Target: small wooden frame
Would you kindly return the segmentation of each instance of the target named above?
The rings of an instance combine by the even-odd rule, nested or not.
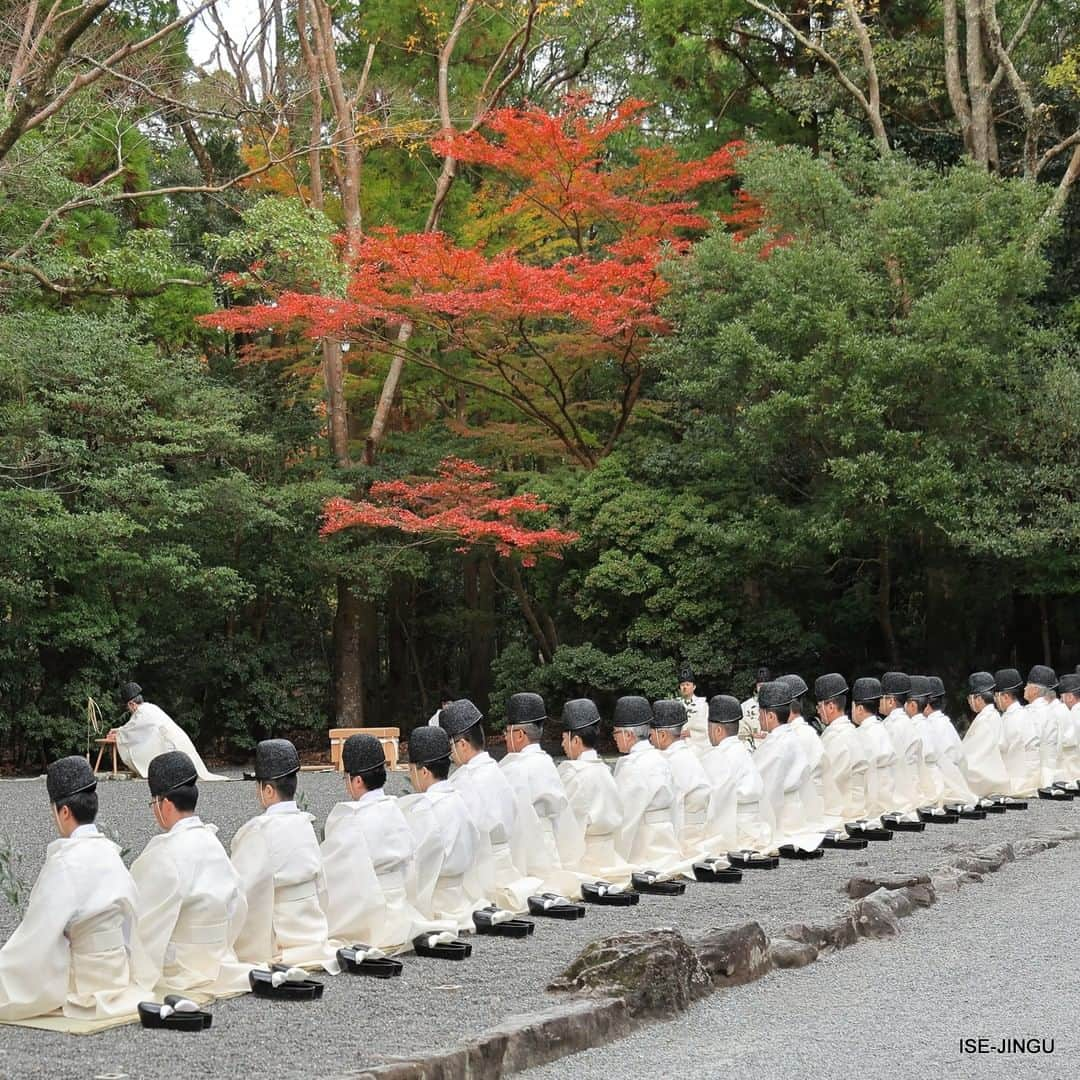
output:
[[[118,764],[118,752],[115,740],[104,738],[94,740],[99,749],[96,762],[94,768],[94,773],[97,775],[100,771],[101,762],[107,748],[111,748],[111,776],[115,779],[118,775],[120,770]]]
[[[330,762],[338,772],[343,771],[342,746],[349,737],[355,734],[367,734],[378,738],[383,747],[388,769],[395,769],[398,765],[398,752],[400,736],[400,729],[396,727],[363,727],[359,728],[337,728],[329,730],[330,752]]]

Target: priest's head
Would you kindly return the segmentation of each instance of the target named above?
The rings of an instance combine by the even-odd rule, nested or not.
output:
[[[46,781],[47,793],[53,808],[54,818],[58,831],[63,838],[69,837],[78,826],[95,822],[98,809],[98,797],[96,791],[96,777],[86,758],[79,756],[61,758],[48,767]]]
[[[652,708],[647,699],[639,696],[623,696],[616,701],[613,719],[613,734],[616,745],[620,753],[627,754],[640,742],[649,740],[652,716]]]
[[[180,820],[193,815],[198,802],[197,771],[189,756],[180,751],[169,751],[152,759],[148,768],[147,778],[151,797],[150,806],[156,822],[162,830],[168,831]]]
[[[144,701],[142,689],[140,685],[134,682],[129,682],[124,684],[120,687],[119,694],[120,701],[128,712],[134,713]]]
[[[653,702],[649,738],[651,743],[659,750],[665,750],[682,739],[687,717],[686,708],[683,701],[667,699]]]
[[[711,745],[719,745],[724,739],[738,736],[738,731],[742,717],[742,708],[740,703],[735,697],[728,695],[716,695],[709,699],[708,708],[708,734]]]
[[[474,703],[464,697],[451,703],[439,711],[439,726],[449,737],[451,744],[451,758],[455,765],[463,765],[485,751],[485,736],[482,722],[483,715]]]
[[[944,709],[946,692],[943,681],[939,676],[927,676],[930,687],[930,698],[926,708],[928,714]]]
[[[910,678],[906,673],[895,671],[884,672],[881,680],[882,692],[879,707],[880,715],[887,716],[897,709],[903,710],[909,695],[911,684]]]
[[[507,750],[512,753],[518,753],[530,744],[540,744],[543,731],[543,724],[547,717],[546,703],[539,694],[526,692],[513,694],[508,702],[505,733]]]
[[[852,704],[852,721],[858,726],[866,720],[879,714],[882,691],[881,681],[874,677],[863,677],[855,680],[851,690]]]
[[[1066,674],[1059,679],[1058,691],[1062,702],[1070,709],[1080,702],[1080,674]]]
[[[290,802],[295,799],[300,762],[295,746],[289,740],[281,739],[263,740],[257,745],[254,770],[257,783],[257,793],[260,804],[264,809],[276,803]]]
[[[1000,669],[994,673],[995,706],[1003,713],[1012,705],[1019,702],[1023,681],[1017,669]]]
[[[424,724],[415,728],[409,737],[408,749],[410,765],[410,782],[417,791],[424,792],[433,785],[447,778],[449,774],[451,747],[449,737],[441,727]]]
[[[989,672],[980,671],[970,674],[968,681],[968,704],[973,713],[977,714],[982,711],[985,707],[995,705],[995,676]]]
[[[762,729],[769,733],[788,723],[791,715],[791,706],[794,695],[792,684],[784,680],[774,680],[762,685],[758,693],[759,717]]]
[[[802,716],[802,696],[808,692],[808,686],[803,678],[797,674],[792,673],[780,676],[775,680],[787,686],[791,695],[789,706],[791,717]]]
[[[909,677],[910,686],[908,698],[904,706],[906,713],[910,716],[924,715],[930,702],[931,694],[931,684],[928,677],[920,675],[913,675]]]
[[[696,688],[696,677],[692,667],[688,664],[683,664],[680,668],[678,674],[678,688],[679,696],[687,701],[693,698]]]
[[[845,715],[849,689],[845,678],[840,673],[829,673],[815,679],[814,690],[817,714],[823,724],[828,725]]]
[[[387,777],[384,751],[380,739],[366,734],[354,734],[345,741],[342,750],[342,764],[345,775],[346,791],[351,799],[358,799],[369,792],[378,790],[384,787]]]
[[[1041,697],[1053,698],[1058,682],[1055,670],[1045,665],[1035,665],[1030,670],[1024,690],[1024,698],[1029,703]]]
[[[574,699],[565,703],[562,712],[562,721],[565,729],[562,736],[562,748],[566,757],[571,760],[576,760],[588,750],[595,750],[598,743],[599,735],[600,715],[596,705],[589,699]]]

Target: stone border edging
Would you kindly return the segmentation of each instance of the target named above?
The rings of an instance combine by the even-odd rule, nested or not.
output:
[[[772,970],[805,967],[823,955],[852,946],[862,939],[892,939],[900,934],[899,920],[935,903],[940,893],[955,892],[1012,862],[1080,838],[1080,830],[1051,830],[1023,840],[998,843],[970,851],[957,844],[957,855],[920,874],[849,878],[846,889],[851,905],[826,925],[791,923],[770,940],[757,922],[710,930],[691,943],[674,929],[629,931],[592,942],[549,988],[576,995],[543,1011],[508,1017],[503,1023],[448,1050],[419,1055],[344,1074],[337,1080],[490,1080],[616,1040],[648,1020],[674,1017],[698,1000],[722,988],[755,981]]]

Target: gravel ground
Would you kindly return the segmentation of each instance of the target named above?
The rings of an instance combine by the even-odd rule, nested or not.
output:
[[[843,884],[853,873],[906,872],[934,866],[949,845],[977,846],[1080,822],[1080,806],[1034,803],[1028,811],[901,835],[861,852],[827,852],[823,859],[807,863],[784,863],[775,871],[747,873],[739,885],[692,885],[682,898],[646,897],[633,909],[590,908],[586,918],[574,923],[538,920],[536,935],[524,942],[476,939],[472,959],[457,965],[408,957],[403,977],[387,982],[344,976],[328,980],[322,1003],[289,1007],[245,997],[215,1005],[214,1029],[200,1036],[146,1032],[133,1025],[82,1039],[5,1026],[0,1044],[0,1076],[72,1078],[106,1075],[154,1079],[175,1073],[179,1052],[186,1076],[203,1077],[270,1070],[278,1077],[333,1075],[425,1050],[448,1047],[510,1016],[546,1005],[545,985],[590,941],[620,929],[674,926],[689,934],[756,918],[769,933],[793,921],[817,921],[844,908]],[[0,782],[1,834],[21,857],[18,873],[29,886],[37,873],[53,834],[42,780]],[[101,824],[121,838],[133,858],[154,832],[144,781],[101,783]],[[205,819],[218,825],[226,846],[239,825],[257,809],[251,783],[204,784],[199,808]],[[342,793],[342,779],[333,773],[310,773],[301,778],[302,799],[321,822]],[[1006,872],[1049,877],[1047,855]],[[17,922],[17,913],[0,897],[0,938],[5,938]],[[828,988],[803,1013],[810,1019],[831,1008]],[[965,891],[963,898],[998,892],[988,885]],[[1052,853],[1057,867],[1068,859],[1066,846]],[[391,779],[394,791],[406,790],[402,775]],[[877,955],[870,946],[855,950],[861,957]],[[951,948],[941,955],[963,957],[964,952]],[[626,1066],[615,1074],[630,1075],[640,1071]],[[774,1016],[793,1008],[789,1000]]]
[[[1080,874],[1075,845],[1067,844],[1007,866],[989,881],[947,896],[931,910],[903,921],[901,937],[890,942],[872,942],[834,954],[802,970],[774,972],[758,983],[713,995],[673,1022],[645,1027],[628,1038],[522,1074],[523,1080],[609,1080],[613,1077],[660,1075],[674,1067],[682,1080],[710,1080],[718,1076],[759,1080],[798,1076],[840,1080],[930,1076],[938,1080],[1010,1080],[1074,1075],[1080,1065],[1080,1042],[1074,1013],[1080,988],[1080,954],[1074,914]],[[1053,1040],[1053,1054],[962,1053],[960,1040],[984,1037],[996,1048],[1005,1039]]]

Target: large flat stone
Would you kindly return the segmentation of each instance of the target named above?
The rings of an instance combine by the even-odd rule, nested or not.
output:
[[[669,928],[618,934],[591,943],[547,989],[555,991],[566,991],[624,999],[634,1017],[668,1017],[676,1015],[712,989],[712,979],[695,951],[679,933]]]
[[[737,985],[757,980],[771,968],[768,940],[762,927],[755,921],[734,927],[710,930],[695,942],[694,948],[701,962],[711,977],[713,984],[718,987]]]

